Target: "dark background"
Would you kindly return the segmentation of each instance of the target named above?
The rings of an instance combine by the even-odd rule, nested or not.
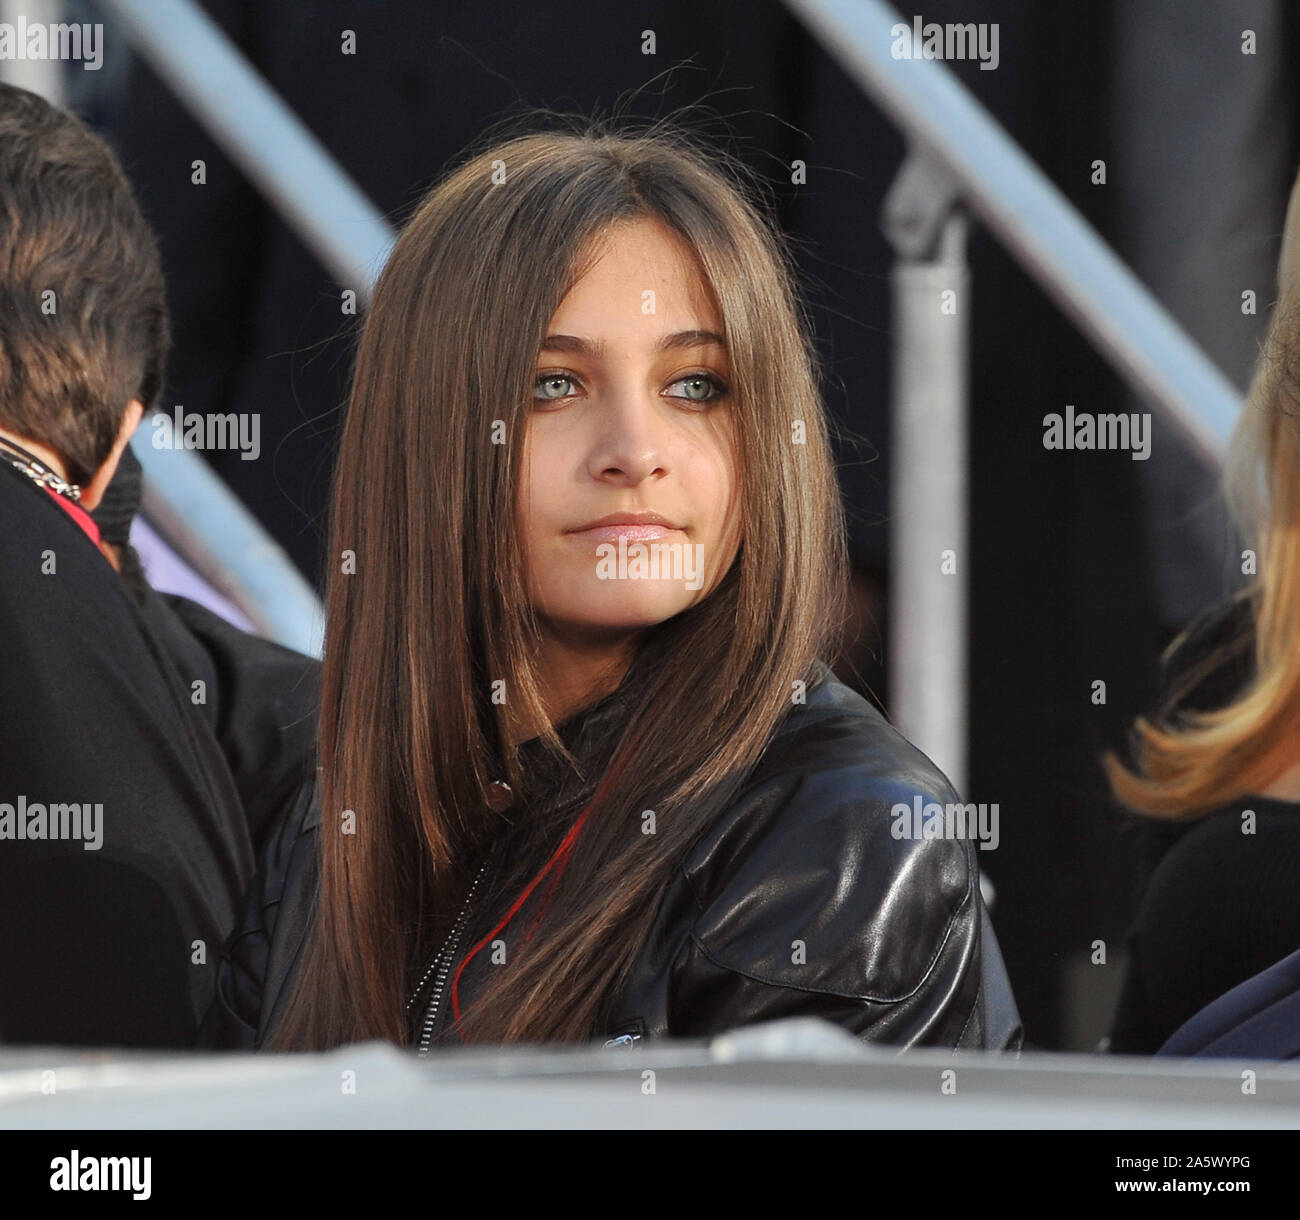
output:
[[[1159,649],[1186,620],[1232,588],[1224,528],[1209,474],[1198,469],[1157,415],[1151,462],[1133,462],[1127,453],[1045,452],[1041,416],[1072,402],[1080,412],[1143,409],[987,233],[975,228],[970,249],[972,277],[970,800],[1000,804],[1001,847],[980,857],[998,893],[992,912],[1032,1046],[1091,1049],[1105,1031],[1142,870],[1142,836],[1111,807],[1096,759],[1157,692]],[[694,106],[689,117],[766,177],[797,250],[820,348],[830,372],[826,401],[841,433],[839,459],[862,605],[872,625],[856,656],[861,683],[883,698],[888,660],[888,525],[891,254],[878,226],[882,199],[905,149],[900,135],[778,2],[476,4],[265,0],[209,0],[204,6],[395,226],[443,168],[492,122],[530,107],[659,115]],[[1293,26],[1282,0],[931,2],[920,12],[926,21],[998,22],[1000,66],[949,65],[1087,219],[1130,261],[1238,385],[1245,385],[1266,314],[1287,190],[1295,170]],[[81,106],[113,137],[162,241],[177,338],[164,407],[262,413],[262,460],[246,464],[233,452],[206,455],[310,578],[318,577],[328,476],[351,361],[353,324],[339,313],[340,286],[325,272],[146,66],[131,59]],[[1240,30],[1259,30],[1258,55],[1241,55]],[[1244,288],[1258,291],[1259,315],[1240,313]],[[208,185],[191,186],[191,161],[207,161]],[[790,184],[792,160],[807,161],[807,185]],[[357,55],[340,54],[342,30],[356,30]],[[1094,159],[1108,163],[1107,185],[1091,183]],[[1091,704],[1093,680],[1107,682],[1107,704]],[[642,30],[656,31],[656,55],[642,55]],[[1088,960],[1095,940],[1107,943],[1106,966]]]

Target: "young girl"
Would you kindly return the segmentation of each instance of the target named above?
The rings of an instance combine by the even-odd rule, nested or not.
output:
[[[713,155],[664,130],[555,132],[516,137],[470,160],[434,188],[409,222],[383,271],[361,340],[334,488],[318,776],[286,814],[222,965],[209,1042],[299,1050],[376,1037],[425,1049],[444,1042],[572,1041],[701,1036],[776,1017],[816,1014],[874,1041],[956,1047],[1019,1046],[1019,1023],[981,897],[969,839],[913,836],[893,808],[957,799],[942,774],[817,659],[830,647],[843,575],[842,517],[812,361],[787,259],[772,230]]]

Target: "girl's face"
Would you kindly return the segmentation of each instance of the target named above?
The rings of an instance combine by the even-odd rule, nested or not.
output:
[[[719,314],[689,246],[658,221],[640,220],[615,226],[603,236],[598,259],[570,291],[552,317],[537,362],[521,479],[519,510],[531,601],[546,631],[572,640],[613,638],[663,622],[708,596],[728,570],[739,546],[738,474],[728,360]]]

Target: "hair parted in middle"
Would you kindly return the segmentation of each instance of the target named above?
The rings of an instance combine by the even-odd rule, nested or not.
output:
[[[540,630],[529,600],[517,514],[521,464],[538,354],[549,321],[612,225],[653,218],[685,240],[723,319],[735,418],[743,535],[735,562],[709,597],[647,631],[624,682],[634,709],[603,756],[615,760],[591,804],[543,922],[506,969],[495,972],[460,1023],[461,1038],[486,1042],[587,1040],[643,944],[660,898],[689,847],[730,800],[840,626],[846,562],[844,528],[810,334],[786,245],[751,185],[719,151],[669,125],[586,125],[514,136],[485,149],[442,179],[417,206],[382,272],[360,342],[333,490],[321,720],[321,884],[316,915],[286,1013],[268,1044],[279,1049],[319,1049],[366,1038],[406,1041],[402,999],[427,947],[420,933],[445,895],[465,893],[468,851],[484,823],[484,788],[503,771],[528,792],[489,687],[498,679],[528,721],[547,724],[534,666]],[[344,809],[356,812],[356,834],[337,832]],[[657,833],[641,833],[641,812],[656,810]],[[541,735],[552,749],[563,750],[552,726]],[[355,573],[342,570],[343,552],[355,554]]]

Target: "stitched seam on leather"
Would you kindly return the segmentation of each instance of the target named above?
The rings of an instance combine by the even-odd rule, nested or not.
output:
[[[984,924],[982,912],[977,909],[975,913],[976,927],[977,957],[974,964],[976,972],[976,989],[972,1008],[958,1036],[958,1044],[965,1037],[967,1030],[980,1009],[983,992],[982,981],[984,958],[983,936]],[[970,891],[979,891],[979,866],[974,847],[970,846],[968,857],[970,883],[968,889],[967,902],[971,900],[972,895]]]
[[[942,955],[957,920],[970,903],[978,884],[978,863],[974,856],[974,848],[963,839],[964,855],[967,866],[967,890],[962,900],[949,917],[941,942],[913,991],[897,997],[860,996],[821,989],[803,987],[764,978],[724,963],[711,954],[697,932],[699,919],[707,909],[696,890],[685,863],[679,865],[677,871],[684,881],[687,891],[696,907],[696,914],[688,934],[689,939],[697,944],[706,958],[721,969],[769,985],[813,993],[880,1003],[896,1003],[911,998],[924,986]],[[795,792],[802,783],[804,777],[800,776],[796,779]]]
[[[976,998],[971,1010],[966,1019],[958,1036],[957,1041],[959,1045],[965,1037],[966,1033],[969,1028],[971,1023],[974,1018],[979,1007],[979,994],[977,990]]]
[[[971,1023],[981,1008],[983,957],[983,922],[981,910],[975,909],[974,914],[975,924],[976,958],[973,964],[976,972],[974,1002],[957,1038],[958,1046],[962,1042]],[[979,892],[979,867],[974,847],[967,842],[968,851],[967,855],[969,870],[968,875],[969,879],[966,903],[971,903],[972,897]]]
[[[719,968],[733,974],[770,986],[807,993],[876,1004],[896,1004],[912,998],[922,989],[931,976],[947,945],[959,917],[969,904],[972,888],[969,884],[966,897],[950,916],[941,942],[920,980],[910,992],[896,997],[844,993],[830,989],[803,986],[767,978],[725,963],[710,953],[693,925],[689,935],[690,941],[695,944],[706,959]]]
[[[696,942],[706,958],[720,968],[767,985],[842,998],[892,1004],[911,998],[921,989],[929,978],[946,947],[956,921],[969,904],[977,884],[978,866],[969,843],[962,842],[966,849],[963,854],[968,867],[967,890],[962,901],[950,915],[940,943],[918,982],[912,991],[897,997],[858,996],[825,989],[809,988],[765,978],[726,964],[711,954],[697,932],[699,919],[707,910],[697,891],[685,863],[678,866],[677,872],[685,881],[687,891],[696,907],[696,914],[688,935],[690,940]],[[758,792],[765,784],[791,778],[787,775],[771,777],[760,782],[752,792]],[[796,775],[793,790],[786,797],[787,801],[797,793],[806,776]]]

